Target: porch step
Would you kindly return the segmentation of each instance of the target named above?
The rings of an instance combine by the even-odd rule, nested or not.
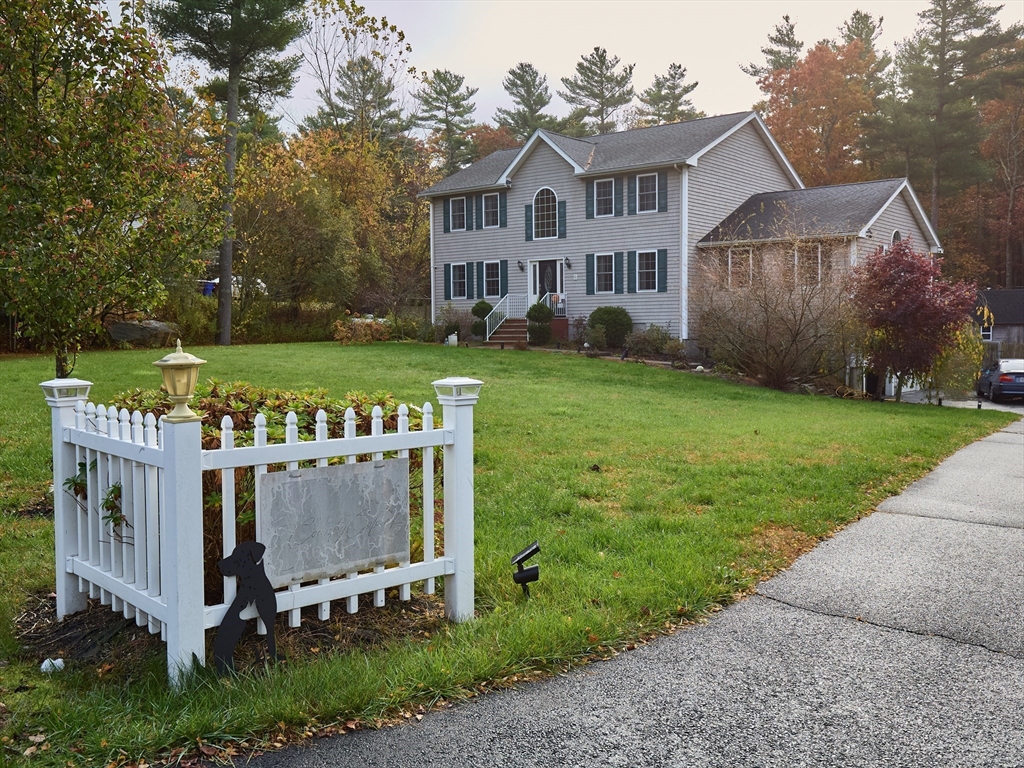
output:
[[[510,347],[518,341],[527,342],[527,321],[524,319],[507,319],[502,324],[494,333],[486,344],[486,346],[493,347],[500,347],[502,343]]]

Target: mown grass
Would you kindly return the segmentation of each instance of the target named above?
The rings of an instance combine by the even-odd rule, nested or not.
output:
[[[42,498],[49,483],[49,416],[37,384],[51,375],[48,358],[6,358],[0,364],[0,653],[8,660],[0,670],[0,754],[16,760],[31,744],[27,735],[45,732],[48,749],[35,752],[32,763],[63,765],[132,760],[191,743],[270,738],[279,729],[355,719],[373,720],[408,707],[468,696],[482,683],[529,671],[559,669],[607,648],[619,647],[675,621],[699,618],[784,564],[809,543],[870,510],[964,444],[991,432],[1013,418],[999,412],[848,401],[781,394],[707,377],[568,355],[392,344],[358,348],[324,344],[189,349],[209,361],[203,375],[294,389],[325,386],[332,394],[387,389],[404,401],[420,404],[433,396],[430,381],[449,375],[470,375],[486,381],[476,413],[476,621],[448,627],[430,638],[408,638],[370,651],[331,655],[225,681],[200,674],[183,694],[168,692],[162,650],[126,674],[99,677],[89,665],[73,665],[61,676],[40,675],[37,660],[18,660],[9,622],[29,593],[53,588],[52,524],[12,513]],[[75,374],[95,382],[92,398],[98,403],[127,388],[157,386],[154,351],[93,353],[82,356]],[[535,538],[541,544],[541,579],[528,603],[510,577],[509,557]]]

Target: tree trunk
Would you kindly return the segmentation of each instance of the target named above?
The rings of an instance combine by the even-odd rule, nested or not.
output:
[[[894,399],[897,403],[901,402],[902,391],[903,387],[903,375],[897,375],[896,385],[894,395]]]
[[[885,391],[887,379],[887,371],[884,371],[877,374],[877,378],[875,390],[875,399],[879,401],[884,401],[885,397]]]
[[[225,151],[225,197],[223,209],[225,214],[224,235],[220,248],[218,303],[218,333],[217,344],[227,346],[231,344],[232,307],[233,229],[234,182],[237,157],[238,108],[240,77],[240,66],[231,66],[228,75],[227,104],[227,131]]]
[[[73,367],[69,365],[69,359],[67,345],[59,345],[55,351],[55,378],[68,378],[72,372]]]

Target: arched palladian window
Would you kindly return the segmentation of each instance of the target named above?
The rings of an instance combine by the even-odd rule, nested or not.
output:
[[[558,238],[558,231],[557,198],[554,192],[549,188],[542,188],[535,194],[533,209],[533,224],[534,230],[533,239]]]
[[[901,232],[898,229],[893,231],[890,244],[894,245],[902,240]]]

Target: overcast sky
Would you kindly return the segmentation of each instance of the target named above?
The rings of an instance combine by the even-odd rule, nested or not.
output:
[[[691,97],[695,107],[713,115],[745,110],[760,98],[754,79],[741,72],[738,66],[752,61],[764,63],[760,50],[774,26],[787,12],[795,22],[797,35],[807,49],[821,39],[836,37],[838,27],[857,9],[885,18],[880,46],[891,51],[897,42],[911,36],[917,24],[917,13],[929,6],[926,0],[592,0],[362,0],[369,15],[386,18],[403,30],[412,48],[410,63],[421,70],[447,69],[465,76],[467,85],[477,88],[475,120],[493,123],[495,108],[512,106],[501,82],[508,70],[520,61],[530,62],[547,77],[553,100],[548,111],[564,116],[569,110],[555,92],[562,88],[560,77],[571,77],[580,57],[599,45],[628,64],[635,64],[633,83],[638,94],[675,61],[687,69],[687,82],[700,82]],[[290,99],[280,105],[286,131],[317,107],[313,79],[304,75]],[[1010,0],[998,16],[1004,27],[1024,19],[1024,1]]]

